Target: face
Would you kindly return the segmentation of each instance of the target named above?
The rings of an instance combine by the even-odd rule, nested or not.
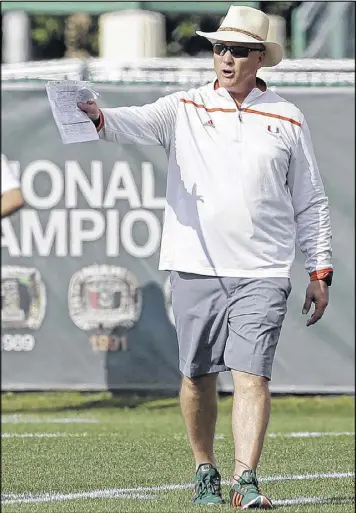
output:
[[[220,85],[232,93],[235,90],[248,80],[255,77],[258,69],[260,69],[263,64],[265,53],[264,51],[250,51],[246,57],[234,57],[229,50],[223,55],[218,55],[214,52],[214,66]],[[222,44],[229,46],[236,46],[250,48],[260,48],[262,45],[250,43],[245,43],[223,42]]]

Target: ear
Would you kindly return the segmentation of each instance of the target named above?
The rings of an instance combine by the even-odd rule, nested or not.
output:
[[[259,53],[258,62],[258,68],[256,69],[260,69],[263,65],[264,59],[265,61],[266,52],[264,51]]]

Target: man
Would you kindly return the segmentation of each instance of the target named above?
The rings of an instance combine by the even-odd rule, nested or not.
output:
[[[20,184],[18,180],[11,169],[7,159],[4,154],[1,154],[1,219],[13,213],[24,205],[24,200],[20,188]]]
[[[231,507],[246,509],[271,509],[272,503],[259,489],[256,474],[269,417],[270,405],[269,381],[271,377],[272,364],[291,288],[290,277],[296,238],[306,258],[305,264],[310,278],[302,311],[306,314],[315,302],[315,311],[306,324],[311,326],[321,318],[328,303],[328,286],[331,282],[331,233],[327,200],[315,159],[307,123],[299,109],[268,89],[255,73],[263,66],[275,66],[282,58],[282,49],[279,44],[267,41],[269,22],[265,13],[248,7],[231,6],[220,28],[214,33],[196,32],[212,41],[217,80],[205,86],[169,95],[150,105],[99,110],[95,102],[78,105],[94,122],[102,139],[116,143],[161,144],[168,155],[167,201],[161,247],[160,270],[171,270],[172,304],[178,337],[180,368],[183,375],[180,395],[181,407],[196,465],[195,504],[222,504],[220,477],[212,449],[217,414],[216,381],[219,372],[231,369],[234,385],[232,421],[235,450],[235,465],[230,497]]]

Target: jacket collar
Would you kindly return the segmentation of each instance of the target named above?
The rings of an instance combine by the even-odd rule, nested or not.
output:
[[[243,103],[245,105],[253,103],[255,100],[267,91],[267,85],[265,81],[258,77],[256,77],[256,83],[257,87],[254,88],[245,99]],[[213,84],[213,89],[218,95],[230,100],[232,100],[231,96],[225,88],[220,86],[217,78]]]

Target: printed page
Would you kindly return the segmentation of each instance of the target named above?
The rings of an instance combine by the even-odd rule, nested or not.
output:
[[[53,116],[59,131],[63,144],[77,143],[98,140],[99,138],[96,128],[93,123],[84,112],[81,111],[77,105],[78,102],[88,101],[90,99],[96,99],[98,95],[89,86],[88,82],[82,81],[51,81],[46,84],[46,89]]]

